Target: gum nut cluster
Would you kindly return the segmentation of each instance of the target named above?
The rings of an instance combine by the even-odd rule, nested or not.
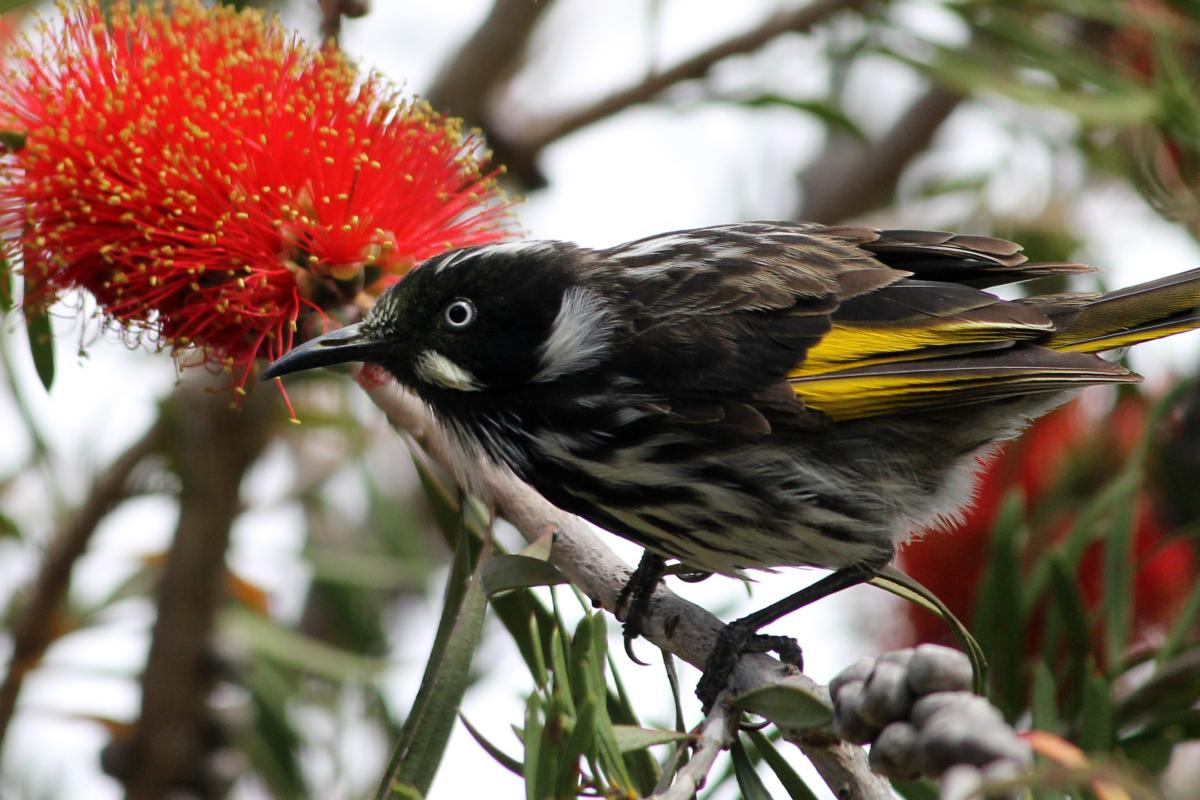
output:
[[[290,349],[302,316],[369,300],[420,261],[451,248],[494,241],[511,235],[512,218],[477,136],[417,101],[402,98],[383,78],[362,74],[333,49],[312,48],[258,12],[186,0],[137,6],[88,0],[62,8],[62,23],[42,24],[36,46],[27,40],[0,64],[0,129],[6,142],[25,141],[0,154],[0,240],[10,261],[23,265],[28,303],[48,304],[66,290],[82,288],[94,295],[103,318],[128,335],[149,340],[230,372],[236,385],[243,385],[257,357],[275,358]]]
[[[916,648],[890,652],[877,659],[863,659],[844,670],[829,684],[835,712],[835,729],[840,737],[853,743],[871,744],[870,763],[874,770],[894,779],[912,779],[922,775],[940,777],[959,765],[971,769],[983,780],[1015,778],[1032,763],[1032,752],[987,700],[971,693],[972,673],[969,659],[957,650],[934,645],[922,645]]]

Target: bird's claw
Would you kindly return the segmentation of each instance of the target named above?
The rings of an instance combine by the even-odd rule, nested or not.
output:
[[[782,636],[758,635],[752,627],[742,625],[735,621],[722,630],[706,662],[704,670],[696,689],[696,694],[701,701],[704,714],[708,713],[717,697],[725,688],[742,654],[776,652],[783,662],[802,670],[803,666],[803,652],[794,638]]]
[[[624,648],[627,656],[631,661],[640,666],[651,666],[648,662],[642,661],[636,654],[634,650],[634,642],[639,634],[635,633],[630,635],[627,623],[624,638]]]

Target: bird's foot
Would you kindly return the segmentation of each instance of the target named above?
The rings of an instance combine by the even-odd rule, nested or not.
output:
[[[803,653],[797,641],[792,637],[757,634],[755,628],[739,620],[731,623],[722,630],[706,662],[704,670],[695,692],[702,703],[703,712],[707,714],[719,694],[725,689],[742,654],[775,652],[783,662],[803,670]]]
[[[645,551],[640,562],[617,597],[615,615],[624,622],[623,630],[625,649],[628,657],[637,664],[644,666],[649,664],[639,659],[633,650],[632,641],[642,634],[642,623],[649,610],[650,601],[665,571],[665,560],[661,557]]]

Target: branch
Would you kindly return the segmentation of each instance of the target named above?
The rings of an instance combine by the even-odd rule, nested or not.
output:
[[[757,27],[719,43],[664,71],[652,74],[637,84],[615,92],[587,106],[568,112],[557,118],[530,123],[531,133],[521,139],[520,145],[533,157],[551,142],[633,106],[649,101],[666,89],[683,81],[704,77],[717,63],[729,57],[754,51],[784,33],[805,32],[834,14],[864,5],[864,0],[815,0],[801,8],[779,12]]]
[[[515,144],[491,124],[490,101],[500,83],[512,75],[523,58],[527,43],[542,16],[552,5],[553,0],[495,0],[489,15],[469,38],[447,59],[426,95],[431,105],[440,111],[462,117],[468,124],[482,128],[493,153],[494,163],[505,165],[508,175],[526,189],[543,188],[547,182],[535,163],[537,155]]]
[[[646,800],[691,800],[703,786],[717,756],[734,742],[735,725],[738,715],[733,713],[726,694],[717,699],[700,728],[698,749],[688,762],[675,775],[671,786],[664,791],[653,794]]]
[[[935,84],[915,101],[890,130],[864,153],[859,145],[848,143],[842,139],[833,139],[826,151],[801,178],[804,199],[802,211],[795,217],[832,224],[859,216],[889,203],[904,170],[918,154],[926,150],[940,127],[964,98],[960,95]]]
[[[220,796],[208,767],[209,757],[221,740],[207,702],[217,675],[209,644],[225,578],[225,555],[232,525],[240,510],[239,490],[243,475],[261,451],[271,430],[264,413],[272,408],[270,392],[261,392],[246,398],[241,409],[230,409],[227,395],[204,391],[205,387],[192,385],[177,393],[164,412],[167,443],[181,484],[177,530],[159,583],[158,613],[153,631],[150,651],[142,678],[143,696],[141,716],[129,738],[109,745],[104,754],[104,768],[123,782],[130,800],[167,797],[184,787],[200,797]]]
[[[56,533],[47,549],[37,576],[30,589],[28,602],[13,624],[13,650],[8,670],[0,687],[0,751],[26,675],[38,664],[49,646],[62,631],[55,618],[62,606],[69,587],[74,566],[86,550],[91,537],[102,519],[128,496],[127,484],[131,474],[143,460],[160,449],[162,444],[162,427],[156,423],[112,463],[94,482],[87,497],[67,525]]]
[[[462,459],[422,402],[396,385],[365,380],[362,387],[395,427],[409,434],[435,461],[453,470],[474,489],[495,503],[500,511],[530,543],[539,539],[548,528],[556,530],[550,561],[595,604],[614,614],[617,598],[631,571],[600,539],[588,523],[557,508],[509,472],[480,465],[470,465],[481,472],[476,481],[468,478]],[[724,624],[706,610],[675,595],[662,584],[652,598],[642,634],[659,647],[702,669]],[[890,784],[870,771],[863,749],[842,744],[830,729],[818,732],[784,732],[789,739],[796,742],[814,763],[834,792],[864,800],[891,800]],[[763,686],[793,683],[812,691],[824,692],[815,682],[766,654],[743,655],[731,677],[729,692],[733,697]]]
[[[364,16],[369,12],[370,0],[317,0],[321,14],[320,35],[323,41],[331,42],[333,46],[337,47],[342,25],[343,17],[350,18],[356,18]]]

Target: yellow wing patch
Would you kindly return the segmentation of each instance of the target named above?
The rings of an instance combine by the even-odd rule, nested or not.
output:
[[[969,346],[994,344],[1043,336],[1049,327],[1017,326],[1010,322],[991,323],[972,320],[942,320],[937,325],[872,327],[835,322],[830,331],[806,353],[804,362],[789,374],[790,378],[797,379],[860,367],[935,357],[949,350]]]

